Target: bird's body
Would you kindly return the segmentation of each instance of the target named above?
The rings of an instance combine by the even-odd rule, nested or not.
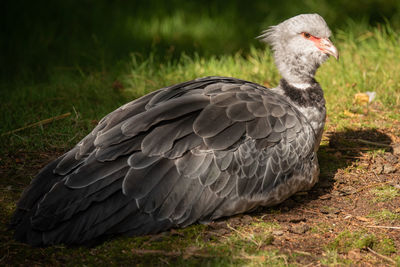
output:
[[[268,40],[273,47],[277,64],[283,76],[279,86],[273,89],[268,89],[257,84],[233,78],[219,77],[206,77],[160,89],[124,105],[102,119],[94,130],[71,150],[44,168],[24,192],[12,221],[17,239],[34,245],[69,244],[85,243],[98,238],[121,234],[139,235],[163,231],[173,227],[184,227],[196,222],[204,222],[248,211],[260,206],[270,206],[281,202],[296,192],[311,188],[318,180],[319,168],[316,154],[322,134],[325,120],[325,103],[322,90],[313,77],[317,68],[327,57],[326,52],[320,48],[280,58],[282,48],[288,49],[292,44],[286,37],[286,44]],[[287,22],[293,23],[293,19],[323,23],[315,28],[313,34],[324,33],[320,38],[328,38],[330,33],[322,18],[315,14],[298,16],[281,23],[261,37],[272,38]],[[312,61],[311,67],[307,65],[307,60]],[[306,30],[295,33],[302,35]]]

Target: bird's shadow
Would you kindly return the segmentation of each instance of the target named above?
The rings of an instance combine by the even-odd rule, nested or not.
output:
[[[296,194],[280,204],[272,208],[274,210],[279,210],[282,212],[288,212],[294,208],[299,207],[319,198],[323,195],[331,193],[335,182],[335,177],[337,172],[346,168],[358,160],[365,153],[371,153],[384,150],[386,152],[393,152],[391,145],[393,140],[386,134],[376,129],[358,130],[347,129],[342,131],[326,133],[324,141],[320,147],[318,153],[319,164],[321,171],[318,182],[308,193],[297,195]],[[260,210],[261,213],[266,210]]]

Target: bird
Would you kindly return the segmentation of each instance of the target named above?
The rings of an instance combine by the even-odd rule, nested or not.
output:
[[[73,148],[44,167],[23,192],[10,222],[16,240],[35,246],[68,245],[82,245],[119,236],[136,236],[159,233],[174,228],[182,228],[195,223],[208,223],[221,218],[252,211],[261,206],[272,206],[280,203],[298,191],[310,190],[318,180],[319,170],[317,151],[321,140],[326,116],[325,99],[320,85],[314,77],[319,66],[332,56],[338,59],[339,52],[330,39],[331,32],[325,20],[319,14],[300,14],[268,28],[258,38],[271,46],[275,63],[282,77],[276,88],[268,88],[252,82],[235,78],[213,76],[200,78],[159,89],[123,105],[100,120],[96,127]]]

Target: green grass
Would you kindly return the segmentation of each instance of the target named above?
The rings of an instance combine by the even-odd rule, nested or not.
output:
[[[268,49],[258,49],[251,47],[248,53],[238,52],[232,55],[204,57],[197,55],[190,56],[182,54],[177,61],[168,61],[160,64],[153,55],[145,58],[133,54],[128,67],[124,67],[124,71],[118,73],[106,72],[70,73],[56,72],[52,74],[47,82],[27,84],[25,83],[10,85],[13,90],[0,92],[0,98],[2,99],[0,132],[6,132],[34,122],[67,112],[71,112],[75,114],[61,123],[57,123],[56,131],[70,134],[63,141],[70,139],[73,132],[78,132],[74,120],[84,124],[84,133],[92,127],[90,121],[97,120],[123,103],[156,89],[179,82],[203,76],[213,75],[232,76],[272,86],[278,84],[279,76]],[[317,72],[317,77],[326,93],[329,123],[341,129],[348,127],[356,128],[389,126],[391,119],[398,120],[400,115],[396,111],[400,106],[399,81],[393,78],[400,72],[400,65],[390,63],[400,61],[399,35],[394,33],[388,25],[384,30],[366,27],[362,30],[349,28],[338,33],[336,39],[336,43],[341,53],[341,58],[339,63],[331,59]],[[353,97],[356,92],[374,91],[378,94],[375,102],[376,110],[371,109],[368,114],[357,117],[356,121],[343,115],[353,106]],[[25,136],[53,134],[51,124],[45,131],[36,129],[20,132],[18,137],[2,138],[6,145],[26,142],[25,147],[35,146],[41,142],[35,138],[23,141]],[[116,89],[112,86],[115,80],[121,80],[125,89]],[[382,117],[387,118],[386,122],[380,122]],[[357,36],[353,31],[360,31]],[[81,117],[76,120],[76,113]]]
[[[323,255],[324,257],[321,258],[320,262],[325,266],[350,266],[352,263],[352,261],[347,259],[342,258],[337,251],[338,250],[330,249],[326,249]]]
[[[394,213],[386,209],[382,210],[373,212],[368,215],[368,217],[373,218],[377,221],[380,222],[400,222],[400,214],[398,213]]]
[[[352,249],[365,249],[369,247],[372,248],[377,242],[375,235],[366,233],[364,231],[352,232],[348,231],[344,231],[339,234],[331,244],[329,244],[328,248],[332,250],[337,250],[337,251],[342,253],[346,253]]]
[[[400,196],[400,190],[390,185],[385,185],[387,186],[382,186],[371,190],[374,196],[374,197],[372,200],[372,202],[376,203],[377,202],[383,202],[390,201],[395,198],[399,196]]]
[[[346,253],[353,249],[361,249],[359,250],[370,248],[382,254],[387,255],[393,254],[397,251],[395,244],[393,240],[389,238],[379,238],[375,235],[367,232],[363,230],[352,232],[347,230],[340,233],[335,239],[335,240],[328,245],[327,248],[332,251],[336,251],[342,253]]]

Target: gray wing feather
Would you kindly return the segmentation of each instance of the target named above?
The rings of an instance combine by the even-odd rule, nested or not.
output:
[[[145,136],[143,133],[132,138],[110,146],[102,147],[97,148],[95,156],[97,160],[104,162],[105,161],[112,161],[116,159],[121,156],[130,154],[136,151],[140,151],[141,149],[141,144]]]
[[[283,123],[281,118],[278,118],[275,122],[274,128],[273,129],[274,131],[279,133],[285,131],[286,129],[284,122]]]
[[[295,169],[301,167],[301,160],[313,151],[315,137],[311,128],[298,111],[293,109],[285,100],[264,88],[244,81],[219,77],[210,77],[176,85],[159,90],[127,104],[106,116],[86,138],[56,163],[53,187],[44,192],[42,198],[35,197],[40,204],[25,205],[37,208],[32,223],[37,228],[24,236],[36,236],[32,243],[78,243],[103,234],[124,233],[141,234],[159,231],[174,226],[184,226],[199,220],[220,216],[233,214],[231,210],[225,212],[224,205],[231,207],[232,201],[259,199],[266,196],[280,183],[284,183]],[[43,231],[41,240],[36,237],[39,230]],[[48,223],[45,218],[52,218]],[[16,218],[16,222],[24,219]],[[38,187],[32,186],[31,191]],[[20,203],[25,203],[27,198]]]
[[[185,176],[197,177],[196,176],[196,172],[205,161],[207,162],[207,159],[210,158],[208,154],[204,154],[196,155],[190,152],[188,152],[182,157],[176,160],[176,167],[179,173]]]
[[[247,109],[256,117],[258,117],[265,118],[268,114],[268,108],[267,110],[262,102],[258,102],[254,101],[255,102],[247,102],[246,105]]]
[[[162,125],[157,127],[147,134],[143,141],[141,146],[144,154],[151,156],[158,155],[162,155],[166,152],[172,149],[174,141],[187,135],[193,132],[193,123],[196,117],[195,114],[193,114],[177,121]],[[164,138],[159,138],[162,136]]]
[[[186,192],[189,192],[194,188],[198,187],[198,181],[194,179],[182,179],[181,181],[175,184],[168,196],[161,205],[159,209],[155,214],[156,218],[162,219],[173,218],[172,214],[177,211],[177,207],[180,202],[184,199],[188,200],[187,198]],[[188,202],[190,205],[189,200]]]
[[[246,129],[246,126],[244,122],[238,122],[228,127],[218,134],[214,136],[208,138],[204,138],[204,142],[208,147],[216,150],[220,150],[227,149],[241,139],[244,134]]]
[[[84,164],[79,167],[70,174],[65,177],[65,185],[71,188],[80,188],[85,187],[98,181],[106,178],[112,174],[118,171],[127,166],[127,156],[121,157],[115,160],[110,163],[100,162],[96,160],[95,155],[95,151],[85,160]]]
[[[263,117],[262,118],[256,119],[252,121],[246,123],[246,131],[249,136],[256,139],[259,139],[267,137],[272,131],[270,124],[267,118]]]
[[[214,105],[212,106],[222,107],[226,107],[239,102],[240,99],[236,98],[237,93],[223,93],[225,94],[220,94],[212,95],[210,99],[210,103]]]
[[[140,151],[138,151],[130,156],[128,159],[128,165],[134,169],[144,169],[148,167],[161,160],[161,157],[157,156],[149,156]]]
[[[217,154],[215,158],[217,164],[219,167],[221,171],[225,171],[230,165],[232,161],[233,157],[233,153],[229,152],[227,153],[223,153],[226,154],[222,157],[218,157]]]
[[[169,195],[172,190],[176,185],[181,177],[175,168],[171,168],[168,172],[166,172],[164,176],[158,184],[148,195],[149,196],[144,206],[140,207],[143,211],[147,213],[151,213],[158,209],[169,196]]]
[[[229,176],[227,183],[222,187],[222,189],[217,192],[216,191],[216,195],[220,197],[220,198],[224,198],[229,194],[230,194],[233,189],[235,189],[236,184],[238,179],[238,175],[234,174]]]
[[[140,169],[131,168],[126,175],[123,182],[122,187],[122,192],[126,195],[134,197],[136,199],[140,199],[147,196],[151,191],[171,169],[175,167],[174,163],[167,159],[162,159],[147,167]]]
[[[164,153],[164,156],[170,159],[175,159],[180,157],[185,153],[190,150],[203,144],[203,139],[194,133],[192,133],[175,141],[174,146],[172,149]]]
[[[193,206],[198,200],[203,191],[207,188],[200,186],[198,180],[193,180],[194,182],[191,187],[189,187],[187,191],[182,193],[184,193],[184,195],[176,207],[170,218],[173,221],[177,223],[181,220],[184,220],[186,216],[188,216]]]
[[[91,185],[80,189],[72,190],[66,186],[62,181],[55,184],[42,200],[39,208],[32,219],[33,226],[38,229],[52,229],[58,222],[70,219],[75,214],[85,210],[95,202],[100,202],[107,198],[111,195],[120,190],[121,186],[121,182],[127,170],[128,165],[125,168],[111,174],[105,179],[99,181]],[[51,199],[55,201],[45,201],[48,199]]]
[[[204,138],[207,138],[215,136],[234,123],[234,122],[227,117],[226,113],[225,108],[220,107],[213,105],[209,105],[203,109],[194,122],[193,127],[194,132],[198,135]]]
[[[217,178],[214,183],[209,186],[209,187],[213,192],[217,193],[221,191],[228,183],[230,178],[230,174],[227,172],[220,172],[219,176]]]
[[[254,116],[247,108],[247,103],[245,102],[241,102],[228,106],[226,111],[229,118],[237,122],[241,121],[245,121],[254,120]]]
[[[199,179],[200,179],[200,183],[204,186],[208,186],[212,184],[218,179],[220,174],[221,174],[221,170],[220,170],[215,162],[215,161],[211,156],[212,161],[211,161],[209,166],[208,167],[204,172],[200,174]]]
[[[126,120],[123,124],[121,128],[124,135],[129,136],[134,136],[140,132],[148,130],[152,126],[162,121],[170,120],[182,116],[186,115],[190,113],[204,108],[209,102],[209,98],[203,95],[189,95],[187,96],[182,96],[176,99],[169,100],[169,101],[158,105],[153,108],[146,111],[138,114]]]
[[[63,155],[61,159],[53,171],[58,174],[61,175],[66,175],[85,161],[85,157],[78,160],[75,157],[78,152],[79,154],[79,147],[77,146],[71,150],[64,155]]]

